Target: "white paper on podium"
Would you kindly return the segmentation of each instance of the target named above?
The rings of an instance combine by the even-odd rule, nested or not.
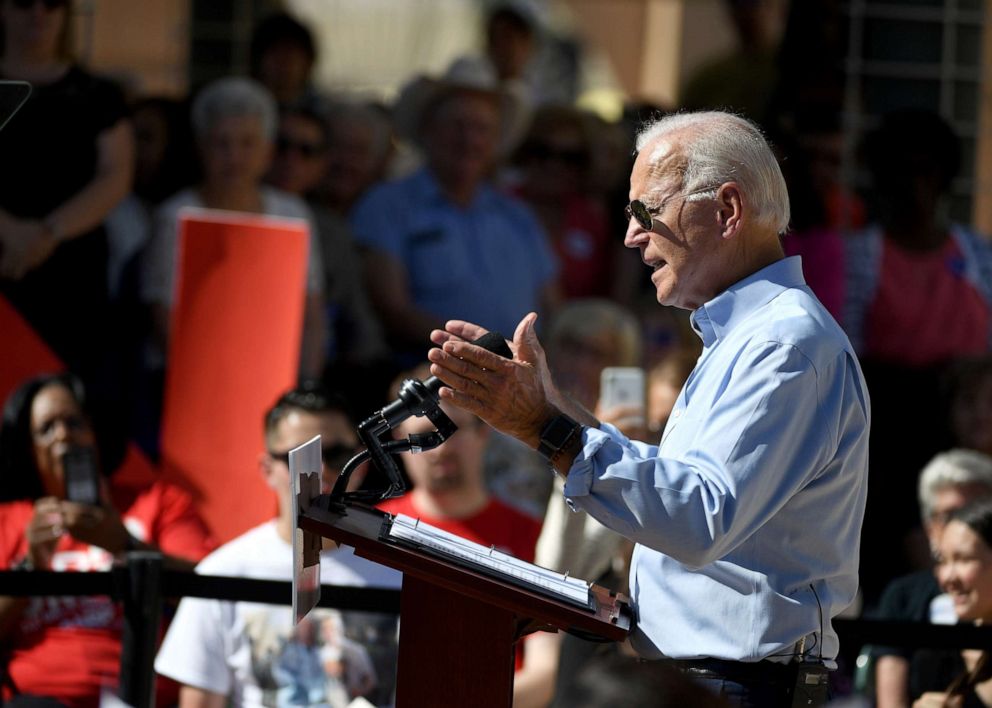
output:
[[[292,508],[294,523],[293,544],[293,616],[298,624],[320,600],[320,553],[322,538],[316,534],[299,528],[299,514],[306,511],[314,498],[319,495],[322,469],[321,440],[319,435],[289,452],[289,462]]]
[[[451,559],[465,566],[504,580],[539,591],[550,596],[590,610],[596,609],[588,582],[532,564],[490,547],[484,546],[402,514],[392,517],[386,537]]]

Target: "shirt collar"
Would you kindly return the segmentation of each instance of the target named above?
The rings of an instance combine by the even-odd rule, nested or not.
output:
[[[704,346],[709,346],[728,332],[738,323],[787,289],[806,285],[802,272],[802,264],[800,256],[792,256],[774,262],[732,285],[712,299],[698,308],[691,314],[690,319],[693,328],[703,341]]]

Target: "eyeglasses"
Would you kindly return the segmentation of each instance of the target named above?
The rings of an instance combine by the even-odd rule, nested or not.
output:
[[[21,10],[29,9],[37,4],[41,4],[46,9],[50,11],[65,7],[68,5],[69,0],[12,0],[13,6]]]
[[[306,158],[313,158],[320,155],[324,149],[324,145],[294,140],[286,136],[278,136],[276,143],[276,148],[279,153],[286,153],[292,151],[298,152],[302,156]]]
[[[350,446],[338,443],[321,448],[321,456],[324,463],[330,468],[334,470],[341,470],[344,466],[357,452],[355,448]],[[288,466],[289,462],[289,451],[281,452],[276,452],[269,450],[268,455],[275,460],[280,461]]]
[[[625,209],[626,218],[628,222],[632,216],[645,231],[652,231],[654,227],[654,216],[662,213],[670,201],[679,197],[685,198],[710,193],[714,197],[718,186],[709,186],[686,193],[677,193],[665,198],[658,207],[648,207],[640,200],[632,200]]]

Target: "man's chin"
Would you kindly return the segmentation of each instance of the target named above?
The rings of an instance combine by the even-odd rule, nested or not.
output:
[[[463,489],[463,482],[460,478],[448,477],[443,477],[430,480],[427,486],[428,490],[434,495],[449,494],[453,494],[459,492]]]

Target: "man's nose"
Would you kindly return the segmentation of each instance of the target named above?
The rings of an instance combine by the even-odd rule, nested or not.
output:
[[[624,241],[624,245],[629,248],[636,248],[645,243],[648,238],[648,233],[632,215],[628,220]]]

